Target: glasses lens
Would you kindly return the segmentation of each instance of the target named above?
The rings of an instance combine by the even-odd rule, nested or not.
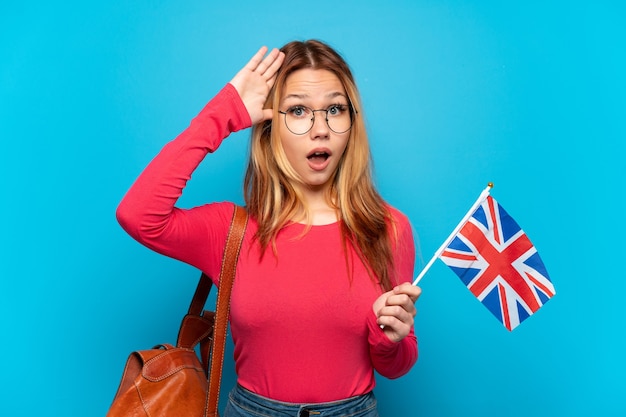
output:
[[[311,109],[304,107],[298,107],[293,109],[288,110],[285,114],[285,122],[288,128],[292,133],[300,135],[304,134],[310,130],[313,124],[314,114]]]
[[[336,133],[344,133],[350,129],[352,125],[352,117],[350,108],[346,105],[340,106],[333,106],[326,110],[327,120],[328,125],[331,130]]]
[[[293,133],[299,135],[307,133],[313,127],[316,112],[326,113],[323,115],[318,115],[318,117],[325,117],[329,128],[336,133],[344,133],[351,129],[352,123],[352,116],[350,107],[346,105],[333,105],[327,109],[313,110],[306,107],[298,107],[290,109],[284,113],[286,126]]]

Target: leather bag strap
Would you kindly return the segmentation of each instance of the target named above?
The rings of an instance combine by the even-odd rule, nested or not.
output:
[[[210,417],[219,415],[217,411],[222,373],[230,305],[230,298],[235,275],[238,257],[247,223],[248,217],[247,211],[242,207],[235,205],[235,207],[223,257],[218,290],[210,369],[208,380],[208,391],[205,415]],[[206,290],[205,301],[210,289],[210,280]],[[199,283],[196,293],[204,291]],[[195,308],[194,303],[196,294],[189,309]]]
[[[201,316],[211,288],[212,286],[212,281],[210,277],[204,273],[202,273],[190,306],[188,312],[189,315]]]

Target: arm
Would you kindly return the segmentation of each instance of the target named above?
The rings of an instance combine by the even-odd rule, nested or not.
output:
[[[394,252],[394,264],[398,285],[390,291],[383,294],[376,300],[373,306],[373,313],[368,321],[370,354],[375,369],[382,375],[389,378],[397,378],[407,373],[416,361],[418,356],[417,341],[414,332],[414,318],[416,314],[415,303],[421,293],[421,288],[411,285],[414,267],[415,251],[410,223],[406,217],[397,211],[394,216],[397,221],[398,240]]]
[[[220,216],[227,218],[230,213],[224,213],[225,210],[211,210],[212,206],[202,206],[187,210],[178,209],[175,205],[192,173],[208,153],[215,151],[229,134],[271,117],[271,110],[262,108],[284,56],[275,49],[264,58],[267,48],[261,48],[257,53],[221,92],[217,94],[192,121],[189,127],[174,140],[166,145],[141,174],[121,202],[116,213],[121,226],[134,238],[155,251],[191,264],[205,271],[207,259],[206,244],[212,244],[211,237],[223,246],[222,237],[226,233],[215,225],[227,224]],[[207,219],[209,213],[219,218]]]
[[[129,190],[118,207],[116,215],[120,224],[129,235],[146,246],[160,253],[191,264],[205,270],[201,260],[206,256],[207,241],[212,232],[217,236],[223,233],[212,229],[211,225],[225,223],[206,218],[206,207],[199,207],[186,211],[175,206],[193,172],[208,153],[216,150],[224,138],[233,132],[249,126],[250,119],[242,102],[232,85],[226,85],[202,110],[179,136],[165,146],[143,171]]]

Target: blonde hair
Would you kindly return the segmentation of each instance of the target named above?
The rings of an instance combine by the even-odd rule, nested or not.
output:
[[[375,189],[372,178],[370,149],[362,114],[359,94],[349,66],[338,53],[326,44],[316,40],[310,40],[304,42],[292,41],[280,49],[286,54],[265,106],[274,110],[274,118],[253,126],[251,141],[250,156],[244,182],[244,195],[249,214],[257,220],[259,227],[255,237],[259,241],[263,253],[271,243],[275,252],[274,242],[279,230],[299,213],[307,213],[305,203],[293,183],[302,183],[301,179],[289,163],[282,147],[278,129],[272,129],[272,123],[279,123],[278,106],[287,77],[293,72],[304,68],[329,70],[334,73],[342,83],[353,109],[353,123],[346,149],[333,176],[328,190],[327,201],[338,210],[341,221],[344,251],[347,255],[346,245],[351,245],[365,265],[372,280],[386,290],[392,289],[393,259],[390,230],[396,231],[387,205]]]

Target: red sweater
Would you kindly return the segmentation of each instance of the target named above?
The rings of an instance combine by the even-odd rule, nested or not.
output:
[[[352,270],[352,280],[347,271],[339,223],[313,227],[302,236],[305,226],[295,223],[285,227],[277,236],[277,258],[269,249],[261,259],[259,246],[252,239],[259,225],[251,217],[244,239],[233,288],[230,318],[238,383],[252,392],[280,401],[299,403],[327,402],[367,393],[375,387],[374,370],[389,378],[396,378],[408,372],[417,359],[417,343],[413,332],[399,343],[391,342],[377,326],[372,304],[382,291],[371,280],[355,252],[349,247],[348,256]],[[227,233],[234,206],[230,203],[215,203],[188,209],[178,209],[175,205],[192,173],[208,153],[215,151],[230,133],[251,126],[250,118],[234,87],[228,84],[199,114],[182,134],[165,146],[134,183],[117,209],[118,221],[132,237],[157,252],[193,265],[213,277],[218,277]],[[398,211],[390,208],[396,223],[398,242],[395,248],[395,265],[399,283],[412,280],[415,253],[411,228],[408,219]]]

